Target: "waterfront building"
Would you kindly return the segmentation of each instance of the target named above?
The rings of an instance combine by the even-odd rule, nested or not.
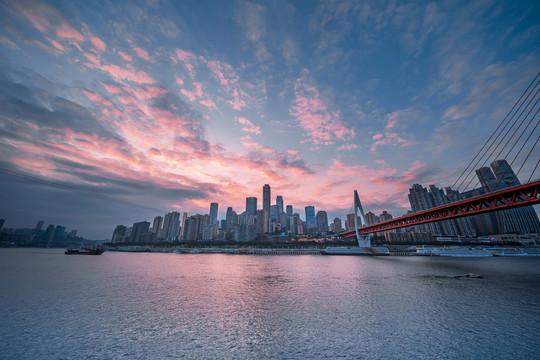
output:
[[[159,238],[161,235],[161,229],[163,221],[163,217],[161,216],[156,216],[154,219],[152,228],[152,232],[155,236],[155,238]]]
[[[218,208],[218,203],[211,203],[210,206],[210,211],[209,213],[212,220],[213,224],[217,224]]]
[[[43,229],[44,222],[45,221],[41,220],[37,222],[35,229],[35,233],[37,233]],[[0,231],[2,228],[4,223],[4,219],[0,219]]]
[[[355,219],[354,221],[355,214],[347,214],[346,217],[346,224],[347,230],[354,230],[355,228]]]
[[[367,225],[372,225],[380,222],[381,221],[379,217],[372,212],[371,211],[366,213],[365,212],[365,217]]]
[[[119,242],[123,242],[126,235],[127,227],[123,225],[117,225],[113,232],[111,240],[112,243]]]
[[[333,231],[336,233],[340,233],[342,230],[342,224],[341,219],[337,218],[335,218],[333,222]]]
[[[314,206],[310,205],[305,207],[305,211],[306,227],[308,230],[311,229],[315,229],[316,225],[316,219],[315,210]]]
[[[246,212],[250,215],[255,217],[256,216],[257,208],[257,198],[255,197],[247,197],[246,200]]]
[[[498,231],[493,233],[536,233],[540,232],[540,221],[537,214],[532,206],[527,206],[523,207],[498,211],[491,215],[491,221],[496,223],[496,227]],[[484,167],[475,171],[476,172],[482,186],[483,193],[488,193],[494,191],[499,190],[513,186],[520,185],[520,182],[509,164],[504,160],[497,160],[491,163],[491,168]]]
[[[189,217],[184,221],[183,226],[182,226],[184,230],[183,235],[183,239],[186,241],[196,241],[199,228],[199,215],[194,215]]]
[[[271,198],[271,189],[269,185],[267,184],[266,183],[263,187],[263,210],[270,212]]]
[[[180,222],[179,218],[180,214],[175,211],[166,214],[164,218],[163,225],[162,234],[161,232],[161,237],[168,241],[176,240],[179,234],[180,230]]]
[[[184,232],[186,221],[188,217],[188,213],[186,212],[184,212],[182,218],[181,228],[180,231],[179,238],[184,238]]]
[[[316,217],[317,228],[317,232],[321,233],[325,233],[328,232],[328,219],[326,211],[318,211]]]
[[[142,237],[143,233],[148,233],[149,229],[150,223],[146,221],[141,221],[143,222],[138,222],[133,224],[132,229],[130,240],[131,243],[138,243],[142,242]]]
[[[257,229],[256,225],[252,225],[243,224],[236,226],[234,230],[234,240],[237,242],[248,242],[252,241],[256,238],[257,234]]]

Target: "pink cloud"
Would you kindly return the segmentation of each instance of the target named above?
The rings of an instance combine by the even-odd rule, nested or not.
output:
[[[122,89],[119,87],[111,84],[103,83],[104,82],[100,83],[109,93],[117,94],[122,92]]]
[[[338,148],[336,149],[339,151],[348,150],[352,150],[360,148],[358,144],[348,143],[347,143],[342,145]]]
[[[56,48],[61,51],[65,51],[65,48],[58,42],[52,39],[49,39],[49,40],[53,45]]]
[[[80,42],[83,42],[85,39],[81,33],[71,27],[66,23],[63,23],[57,30],[57,36],[63,38]]]
[[[450,106],[445,112],[443,116],[443,118],[450,118],[453,120],[458,120],[464,116],[459,112],[459,110],[457,106]]]
[[[94,46],[100,51],[102,52],[105,51],[106,47],[106,44],[100,39],[96,37],[91,37],[90,41],[91,41]]]
[[[192,102],[194,102],[197,98],[197,97],[194,92],[189,91],[185,89],[181,89],[180,92],[185,96]]]
[[[255,126],[251,121],[245,118],[240,117],[236,117],[236,122],[242,125],[243,125],[241,129],[242,131],[254,134],[259,135],[261,134],[260,127]]]
[[[180,78],[177,76],[176,77],[176,83],[181,86],[184,84],[184,81]]]
[[[82,90],[82,93],[92,101],[95,102],[99,103],[107,107],[108,107],[112,106],[112,102],[106,99],[102,96],[99,94],[91,92],[86,90]]]
[[[132,61],[132,57],[128,55],[121,51],[118,51],[118,54],[121,56],[123,60],[127,62],[131,62]]]
[[[155,60],[151,57],[149,55],[147,51],[141,48],[135,48],[133,49],[137,55],[147,61],[151,62],[155,62]]]
[[[373,136],[373,140],[378,140],[382,138],[383,136],[383,134],[377,134]]]
[[[351,140],[355,135],[354,129],[345,126],[339,118],[339,111],[330,111],[320,97],[318,89],[314,86],[308,83],[309,74],[306,69],[303,76],[296,81],[294,90],[295,92],[295,97],[290,108],[289,113],[296,118],[298,123],[307,133],[309,141],[316,145],[328,145],[333,144],[335,140]]]
[[[86,53],[86,52],[82,54],[94,65],[99,67],[100,63],[99,58],[95,55],[91,53]]]
[[[142,70],[137,71],[132,67],[128,65],[128,69],[124,69],[116,65],[113,64],[109,65],[103,65],[98,68],[110,74],[114,78],[118,81],[127,80],[140,84],[145,84],[154,83],[155,81]]]
[[[153,98],[160,97],[167,93],[168,91],[167,89],[159,88],[161,87],[151,86],[145,86],[143,90],[146,98]]]
[[[209,99],[205,99],[207,100],[200,100],[199,102],[200,104],[205,106],[209,108],[210,109],[217,109],[217,107],[213,101]]]
[[[176,57],[173,57],[173,61],[181,61],[187,69],[192,79],[196,78],[195,77],[195,71],[196,57],[193,53],[179,49],[177,49],[176,52]]]

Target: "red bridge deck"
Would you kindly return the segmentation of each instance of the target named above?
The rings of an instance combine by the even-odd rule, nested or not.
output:
[[[540,203],[540,180],[532,183],[509,188],[477,197],[453,203],[393,219],[388,221],[366,226],[358,229],[361,234],[365,234],[411,226],[455,218],[459,217],[468,216],[536,204]],[[346,238],[355,237],[355,230],[340,233],[341,238]]]

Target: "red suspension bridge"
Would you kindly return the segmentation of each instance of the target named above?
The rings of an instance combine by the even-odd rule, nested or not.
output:
[[[481,196],[472,197],[448,203],[440,206],[422,210],[397,218],[358,228],[358,234],[364,235],[401,228],[504,210],[533,205],[540,203],[540,180],[531,181],[540,163],[539,153],[534,151],[540,139],[540,135],[537,130],[540,122],[536,117],[540,111],[540,82],[538,73],[496,129],[450,188],[455,193],[459,194],[460,190],[467,191],[477,175],[481,188],[471,191]],[[517,177],[530,158],[535,164],[526,184],[521,186]],[[493,158],[498,159],[510,159],[510,164],[503,160],[498,160],[491,163],[496,179],[488,168],[481,167]],[[352,238],[356,236],[356,229],[340,233],[341,238]],[[519,170],[514,175],[511,165],[520,165]]]

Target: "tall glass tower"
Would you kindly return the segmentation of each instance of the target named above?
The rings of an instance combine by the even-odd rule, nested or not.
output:
[[[276,203],[278,210],[278,216],[282,214],[280,213],[283,213],[283,197],[280,195],[279,194],[276,198]]]
[[[263,210],[268,211],[268,213],[270,213],[271,191],[270,185],[266,184],[263,187]]]
[[[250,215],[251,216],[256,216],[257,208],[257,198],[255,197],[247,197],[246,200],[246,213]]]

